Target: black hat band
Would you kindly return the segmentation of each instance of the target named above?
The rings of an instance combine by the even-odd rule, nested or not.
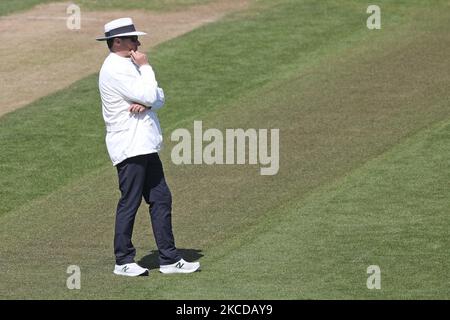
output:
[[[124,33],[135,32],[136,30],[134,26],[135,25],[126,25],[128,26],[124,26],[114,29],[113,29],[107,32],[105,32],[105,37],[109,37]]]

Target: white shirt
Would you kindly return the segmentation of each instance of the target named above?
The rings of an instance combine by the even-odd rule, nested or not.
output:
[[[158,118],[155,112],[164,105],[164,92],[158,85],[152,67],[148,65],[138,66],[133,63],[130,58],[125,58],[111,52],[104,62],[99,75],[99,89],[101,97],[103,117],[106,125],[106,143],[111,162],[115,165],[130,157],[157,152],[162,149],[162,134]],[[152,108],[141,113],[131,113],[127,110],[132,103],[138,103]]]

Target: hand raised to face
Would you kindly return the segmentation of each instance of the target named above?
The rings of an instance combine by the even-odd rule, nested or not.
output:
[[[131,60],[136,64],[140,66],[144,65],[149,64],[147,57],[144,53],[137,51],[135,51],[131,50],[130,53]]]

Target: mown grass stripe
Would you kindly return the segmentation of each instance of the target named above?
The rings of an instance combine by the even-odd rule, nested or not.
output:
[[[228,255],[212,264],[219,277],[232,267],[235,274],[246,274],[248,284],[242,295],[235,295],[233,289],[240,285],[233,277],[223,276],[225,285],[212,292],[211,287],[199,294],[199,298],[206,298],[203,293],[221,298],[287,299],[295,298],[334,299],[447,299],[450,294],[445,276],[449,242],[447,229],[450,223],[448,208],[450,203],[446,193],[450,185],[448,166],[445,159],[449,156],[450,123],[448,119],[418,133],[335,183],[322,187],[302,201],[289,208],[275,209],[253,234],[254,238],[246,240],[246,244],[234,250]],[[370,290],[365,286],[368,276],[366,272],[368,265],[379,265],[382,273],[382,291]],[[196,283],[203,289],[209,281],[205,277]],[[279,210],[287,211],[281,221],[276,215]]]

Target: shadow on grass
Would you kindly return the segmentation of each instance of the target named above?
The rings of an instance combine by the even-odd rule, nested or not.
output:
[[[141,258],[138,262],[139,265],[150,270],[159,268],[159,259],[158,261],[159,255],[158,250],[152,250],[149,254]],[[183,259],[189,262],[193,262],[198,260],[199,259],[205,255],[201,254],[202,250],[196,249],[177,249],[179,253]]]

